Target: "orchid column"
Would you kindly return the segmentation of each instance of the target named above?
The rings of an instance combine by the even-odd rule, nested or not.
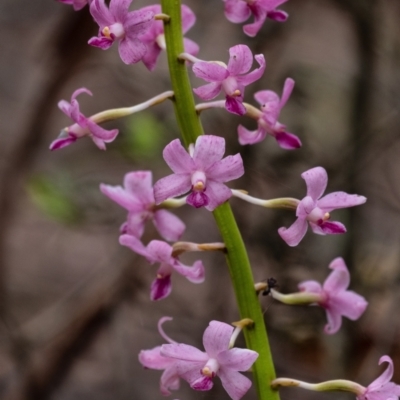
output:
[[[212,212],[215,218],[227,250],[226,257],[241,317],[250,319],[255,323],[251,326],[244,329],[244,334],[248,348],[257,352],[259,356],[253,367],[253,375],[259,398],[263,400],[280,398],[278,392],[271,389],[270,383],[275,377],[275,373],[262,312],[254,287],[254,282],[248,256],[240,233],[231,209],[229,203],[224,203]],[[197,137],[203,134],[203,129],[196,110],[185,62],[177,58],[183,51],[183,42],[181,22],[181,5],[179,0],[162,0],[162,11],[171,18],[164,22],[166,43],[172,87],[175,94],[174,103],[176,116],[184,142],[187,147],[196,141]]]

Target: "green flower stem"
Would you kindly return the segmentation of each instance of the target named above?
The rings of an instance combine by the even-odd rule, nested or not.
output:
[[[241,318],[250,318],[255,324],[243,330],[248,348],[258,352],[259,356],[252,369],[256,388],[260,400],[279,400],[279,394],[270,387],[270,383],[275,377],[275,372],[262,312],[254,286],[254,281],[248,257],[242,238],[231,209],[229,203],[225,203],[217,208],[213,213],[227,249],[227,261],[240,313]],[[170,20],[164,24],[169,67],[172,85],[175,95],[175,111],[183,139],[187,147],[195,141],[197,137],[203,133],[203,129],[195,107],[192,91],[185,64],[177,58],[183,51],[183,42],[180,11],[181,7],[180,0],[161,0],[162,12],[170,16]]]

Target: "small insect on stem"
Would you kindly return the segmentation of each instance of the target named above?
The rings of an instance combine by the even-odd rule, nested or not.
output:
[[[271,290],[272,289],[280,286],[277,284],[277,280],[275,278],[271,277],[266,280],[266,284],[267,284],[266,288],[262,291],[262,295],[265,296],[269,295]]]

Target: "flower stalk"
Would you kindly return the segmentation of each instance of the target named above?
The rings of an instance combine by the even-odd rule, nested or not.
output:
[[[262,311],[254,287],[254,281],[247,253],[233,214],[230,205],[226,202],[213,211],[219,229],[227,250],[226,257],[239,309],[241,318],[250,318],[255,324],[243,330],[248,348],[257,352],[259,356],[253,367],[253,375],[256,388],[260,400],[279,400],[279,394],[270,387],[270,382],[276,377]],[[181,132],[186,147],[195,142],[197,137],[203,134],[203,129],[196,110],[192,90],[184,61],[177,58],[183,51],[183,43],[180,10],[181,5],[179,0],[162,0],[162,11],[171,17],[170,21],[164,23],[165,36],[167,48],[168,60],[172,86],[175,94],[174,101],[176,116]]]

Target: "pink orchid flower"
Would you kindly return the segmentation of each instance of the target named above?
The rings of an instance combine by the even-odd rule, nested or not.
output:
[[[333,270],[324,283],[322,287],[317,281],[312,280],[303,282],[298,285],[300,291],[305,292],[319,294],[321,298],[317,304],[326,310],[328,323],[325,327],[326,334],[334,334],[340,329],[342,321],[342,315],[352,320],[357,320],[364,312],[368,304],[364,297],[352,291],[347,290],[350,283],[350,275],[346,265],[343,259],[339,257],[335,259],[330,263],[329,268]]]
[[[358,195],[351,195],[344,192],[334,192],[322,197],[327,185],[328,177],[325,169],[321,167],[316,167],[305,172],[300,176],[305,180],[307,187],[307,196],[302,199],[297,207],[296,213],[297,219],[289,228],[282,227],[277,231],[284,241],[290,246],[297,246],[307,232],[307,223],[309,223],[314,233],[322,235],[331,234],[339,234],[347,232],[345,226],[339,222],[333,221],[329,221],[330,217],[330,212],[336,209],[351,207],[366,203],[366,197]]]
[[[150,300],[160,300],[169,296],[172,290],[171,275],[174,270],[193,283],[198,284],[204,282],[204,267],[201,261],[197,261],[190,267],[181,263],[177,257],[172,256],[173,248],[165,242],[156,240],[152,241],[145,247],[140,240],[134,236],[126,234],[122,234],[119,240],[120,244],[129,248],[133,251],[145,257],[150,264],[157,262],[161,264],[157,272],[157,276],[151,285]]]
[[[164,239],[171,241],[179,240],[185,229],[185,225],[180,219],[170,212],[165,209],[156,209],[152,184],[152,173],[149,171],[138,171],[125,174],[123,187],[119,186],[113,186],[102,184],[100,186],[101,192],[128,211],[128,218],[121,228],[121,232],[140,238],[143,234],[146,221],[152,220],[156,228]]]
[[[291,133],[286,132],[286,126],[277,121],[282,109],[288,100],[294,87],[294,80],[290,78],[287,78],[284,85],[282,96],[281,98],[273,91],[267,90],[256,92],[254,96],[256,100],[261,106],[261,111],[258,121],[258,129],[254,131],[250,131],[241,125],[238,128],[239,143],[243,145],[248,144],[254,144],[263,141],[267,134],[275,137],[280,147],[289,150],[296,149],[302,146],[299,138]]]
[[[87,4],[91,5],[90,4],[92,0],[57,0],[63,4],[72,5],[74,10],[77,11],[82,9]]]
[[[144,34],[140,36],[140,40],[147,46],[146,52],[142,59],[143,64],[151,71],[154,70],[160,52],[166,48],[164,32],[164,25],[162,21],[154,21],[150,28]],[[187,5],[182,5],[181,8],[182,28],[184,35],[195,23],[196,17],[192,10]],[[184,38],[184,51],[194,56],[198,54],[199,46],[192,40]],[[154,14],[162,13],[160,5],[152,5],[140,9],[139,11],[144,12],[150,11]]]
[[[174,173],[156,182],[154,186],[154,194],[157,205],[166,199],[184,194],[191,191],[190,195],[187,198],[187,203],[197,208],[204,206],[207,210],[212,211],[218,206],[228,200],[232,195],[231,190],[222,183],[238,178],[244,174],[242,158],[239,154],[222,159],[225,149],[225,140],[221,137],[210,135],[204,135],[197,138],[196,143],[190,150],[190,154],[185,150],[178,139],[174,140],[166,146],[163,152],[163,156],[166,162]]]
[[[119,41],[119,53],[122,60],[125,64],[133,64],[138,62],[142,59],[146,52],[146,45],[140,40],[140,36],[148,30],[154,21],[154,13],[150,11],[137,11],[127,12],[132,0],[111,0],[109,8],[106,5],[104,0],[92,0],[90,7],[90,11],[93,17],[100,27],[98,37],[91,38],[88,43],[93,46],[98,47],[104,50],[110,48],[114,41]]]
[[[228,111],[235,114],[242,115],[246,114],[246,109],[243,103],[245,86],[246,86],[260,79],[264,72],[266,65],[263,54],[255,55],[255,58],[260,67],[248,73],[252,65],[253,59],[252,53],[248,46],[244,45],[236,45],[229,49],[230,58],[227,66],[220,62],[211,62],[199,61],[194,63],[193,67],[193,71],[196,76],[210,83],[207,84],[193,90],[202,100],[210,100],[214,98],[223,90],[226,96],[226,101],[225,106]]]
[[[225,4],[225,15],[228,20],[234,23],[241,23],[245,21],[253,14],[254,16],[254,23],[245,25],[243,28],[244,33],[253,38],[259,31],[267,18],[269,18],[278,22],[283,22],[287,20],[288,14],[281,10],[277,10],[276,8],[288,0],[224,0]]]
[[[400,396],[400,386],[391,381],[394,372],[393,361],[389,356],[386,355],[381,357],[379,361],[379,365],[386,361],[389,364],[387,369],[375,380],[365,388],[356,396],[357,400],[398,400]]]
[[[70,119],[74,120],[74,124],[62,130],[59,138],[52,142],[50,146],[50,150],[57,150],[68,146],[73,143],[78,139],[85,136],[89,136],[100,150],[105,150],[106,148],[105,143],[112,142],[118,134],[118,129],[110,130],[106,130],[102,128],[90,119],[84,116],[80,111],[79,104],[76,99],[79,94],[86,93],[92,96],[92,94],[87,88],[80,88],[73,92],[70,103],[62,99],[58,104],[58,106]]]
[[[160,390],[162,394],[166,396],[171,394],[170,390],[178,390],[180,386],[178,371],[178,366],[180,361],[161,355],[161,346],[158,346],[152,349],[139,351],[139,362],[146,368],[165,371],[161,374],[160,383]],[[170,317],[162,317],[158,323],[158,328],[160,335],[164,338],[167,343],[174,344],[176,343],[165,334],[162,328],[162,324],[173,319]],[[197,376],[201,376],[200,371]]]
[[[252,365],[258,357],[258,353],[249,349],[230,348],[230,341],[234,328],[226,323],[215,321],[211,321],[204,333],[203,338],[204,352],[192,346],[178,343],[167,344],[161,345],[161,355],[181,362],[176,365],[178,375],[187,381],[193,389],[203,391],[210,390],[213,386],[213,379],[216,375],[221,379],[222,385],[232,399],[237,400],[241,399],[251,386],[251,381],[238,371],[247,371]],[[201,374],[199,377],[199,370]]]

